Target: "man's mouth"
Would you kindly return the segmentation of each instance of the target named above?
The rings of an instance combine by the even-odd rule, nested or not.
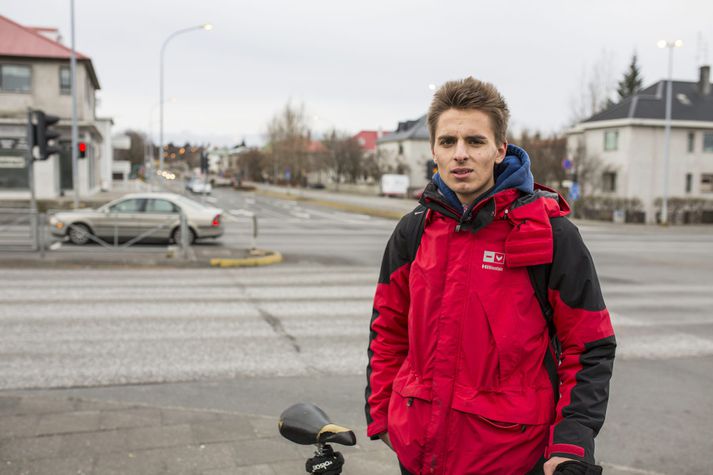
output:
[[[473,169],[469,168],[462,167],[458,167],[451,170],[451,174],[455,176],[457,178],[464,178],[466,177],[473,172]]]

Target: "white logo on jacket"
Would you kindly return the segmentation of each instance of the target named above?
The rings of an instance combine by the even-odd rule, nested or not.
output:
[[[502,271],[505,261],[505,254],[493,251],[484,251],[482,269]]]

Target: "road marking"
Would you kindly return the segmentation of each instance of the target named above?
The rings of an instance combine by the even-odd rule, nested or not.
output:
[[[664,473],[658,472],[626,466],[623,465],[613,464],[605,462],[601,462],[601,466],[606,470],[612,470],[629,473],[643,475],[665,475]]]
[[[658,360],[662,359],[696,357],[700,357],[713,355],[713,341],[684,333],[675,333],[663,335],[621,336],[617,338],[617,358],[630,359]]]
[[[294,210],[289,213],[293,215],[294,216],[303,219],[310,219],[310,214],[303,212]]]
[[[205,201],[209,201],[208,202],[213,204],[217,202],[218,201],[217,198],[211,196],[207,196],[206,198],[205,196]]]
[[[63,244],[62,242],[58,241],[53,243],[49,246],[50,251],[51,250],[57,250],[61,248]]]

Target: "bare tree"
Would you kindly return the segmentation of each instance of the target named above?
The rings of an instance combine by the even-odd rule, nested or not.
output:
[[[526,129],[521,132],[520,136],[515,142],[527,151],[531,160],[531,169],[535,179],[539,183],[552,186],[559,187],[566,176],[566,172],[563,167],[563,161],[567,156],[566,137],[554,134],[543,138],[540,132],[531,133]]]
[[[287,182],[302,184],[306,183],[306,175],[309,171],[308,148],[310,137],[310,132],[305,118],[304,105],[293,106],[289,101],[283,109],[272,118],[267,128],[268,151],[273,170],[273,179],[277,181],[284,178]]]
[[[591,116],[600,112],[612,104],[612,99],[615,95],[616,87],[613,70],[613,54],[609,51],[605,49],[600,54],[599,58],[588,68],[583,69],[577,89],[571,97],[571,122],[576,123]]]
[[[347,133],[335,131],[333,128],[322,141],[325,149],[325,155],[328,164],[333,173],[334,181],[338,183],[343,181],[354,183],[364,174],[364,155],[361,147],[357,140]]]

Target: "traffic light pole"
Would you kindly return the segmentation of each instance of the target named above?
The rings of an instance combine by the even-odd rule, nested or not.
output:
[[[80,185],[79,181],[78,162],[78,137],[77,114],[77,96],[76,73],[75,27],[74,0],[70,0],[71,10],[71,58],[70,62],[71,68],[71,83],[72,105],[71,143],[72,174],[74,195],[74,209],[79,208],[79,189]]]
[[[35,143],[35,136],[33,123],[34,115],[32,110],[28,108],[27,137],[27,152],[26,156],[27,162],[28,176],[30,192],[30,208],[30,220],[33,239],[33,250],[37,251],[38,245],[37,207],[34,174],[34,159],[33,152]]]

